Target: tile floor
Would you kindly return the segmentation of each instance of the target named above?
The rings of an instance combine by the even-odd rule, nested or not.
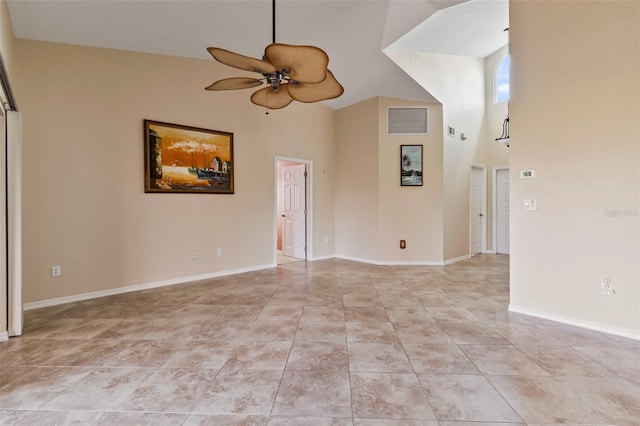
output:
[[[640,425],[640,342],[514,314],[508,313],[508,257],[483,255],[445,267],[375,266],[337,259],[286,264],[274,269],[86,301],[26,312],[25,335],[0,344],[0,424],[5,425],[111,425],[410,425],[443,426],[529,424]]]

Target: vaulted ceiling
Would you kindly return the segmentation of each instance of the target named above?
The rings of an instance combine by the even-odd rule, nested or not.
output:
[[[508,0],[277,0],[276,42],[315,45],[325,50],[330,56],[329,68],[346,89],[343,97],[325,102],[330,108],[338,109],[375,96],[385,96],[424,101],[436,101],[433,97],[406,74],[382,52],[385,48],[447,54],[484,57],[505,45],[508,41],[503,30],[508,26]],[[16,37],[64,43],[213,60],[205,49],[210,46],[220,47],[253,57],[262,57],[264,47],[272,41],[271,0],[7,0]]]

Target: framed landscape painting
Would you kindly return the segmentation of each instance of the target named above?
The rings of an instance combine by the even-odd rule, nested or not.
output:
[[[231,133],[148,120],[144,120],[145,193],[197,193],[234,194],[233,134]]]
[[[401,186],[423,186],[423,178],[422,156],[423,145],[401,145]]]

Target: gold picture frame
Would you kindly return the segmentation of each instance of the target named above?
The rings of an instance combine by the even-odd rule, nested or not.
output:
[[[144,124],[144,177],[146,193],[189,193],[234,194],[234,184],[233,133],[149,120],[145,119]]]

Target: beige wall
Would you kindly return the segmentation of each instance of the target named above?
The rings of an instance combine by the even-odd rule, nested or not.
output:
[[[333,235],[333,182],[335,171],[335,112],[320,104],[297,104],[265,116],[264,110],[249,103],[250,91],[210,93],[202,89],[217,79],[238,74],[216,62],[22,40],[15,40],[15,84],[24,120],[24,287],[25,303],[126,286],[271,265],[273,261],[275,228],[274,156],[313,160],[314,236]],[[143,118],[234,132],[235,195],[169,194],[144,194],[143,189]],[[313,255],[328,256],[332,250],[316,236]],[[61,265],[62,276],[50,278],[50,266]],[[197,261],[190,258],[193,251],[200,253]],[[217,247],[225,250],[222,257],[216,255]]]
[[[379,236],[378,259],[406,262],[441,262],[443,258],[443,216],[442,139],[442,105],[430,104],[380,97],[378,107],[378,143],[379,160],[378,164],[379,186],[378,204],[380,223],[378,229]],[[394,106],[424,106],[428,106],[428,135],[387,135],[387,108]],[[400,145],[423,145],[423,186],[415,187],[400,187]],[[399,249],[400,239],[406,240],[406,249]]]
[[[640,336],[640,174],[640,104],[640,47],[639,42],[640,2],[562,2],[512,1],[510,14],[512,70],[510,111],[511,119],[511,277],[511,308],[606,330]],[[610,277],[616,292],[614,296],[602,296],[599,291],[603,277]],[[525,212],[522,208],[522,199],[537,199],[537,212]],[[536,169],[537,179],[520,180],[518,174],[524,168]]]
[[[442,262],[442,109],[440,105],[380,97],[372,99],[337,111],[337,155],[338,175],[336,187],[336,255],[344,257],[382,263],[424,263]],[[388,106],[429,106],[429,135],[387,135],[386,116]],[[400,187],[400,146],[404,144],[423,145],[424,186],[420,187]],[[401,239],[407,240],[407,248],[402,250],[398,247]]]
[[[384,52],[422,86],[442,103],[443,115],[443,129],[450,125],[456,129],[456,137],[444,136],[443,163],[444,261],[460,258],[469,254],[469,199],[470,167],[472,163],[483,165],[487,165],[487,134],[485,124],[485,83],[484,60],[476,58],[448,55],[393,51],[388,50]],[[459,138],[462,133],[466,136],[466,141]]]
[[[379,160],[378,143],[379,132],[377,120],[378,116],[378,98],[371,99],[336,111],[336,156],[335,160],[337,172],[335,182],[335,252],[340,256],[372,260],[377,259],[379,212],[378,208],[379,178],[377,169]]]

